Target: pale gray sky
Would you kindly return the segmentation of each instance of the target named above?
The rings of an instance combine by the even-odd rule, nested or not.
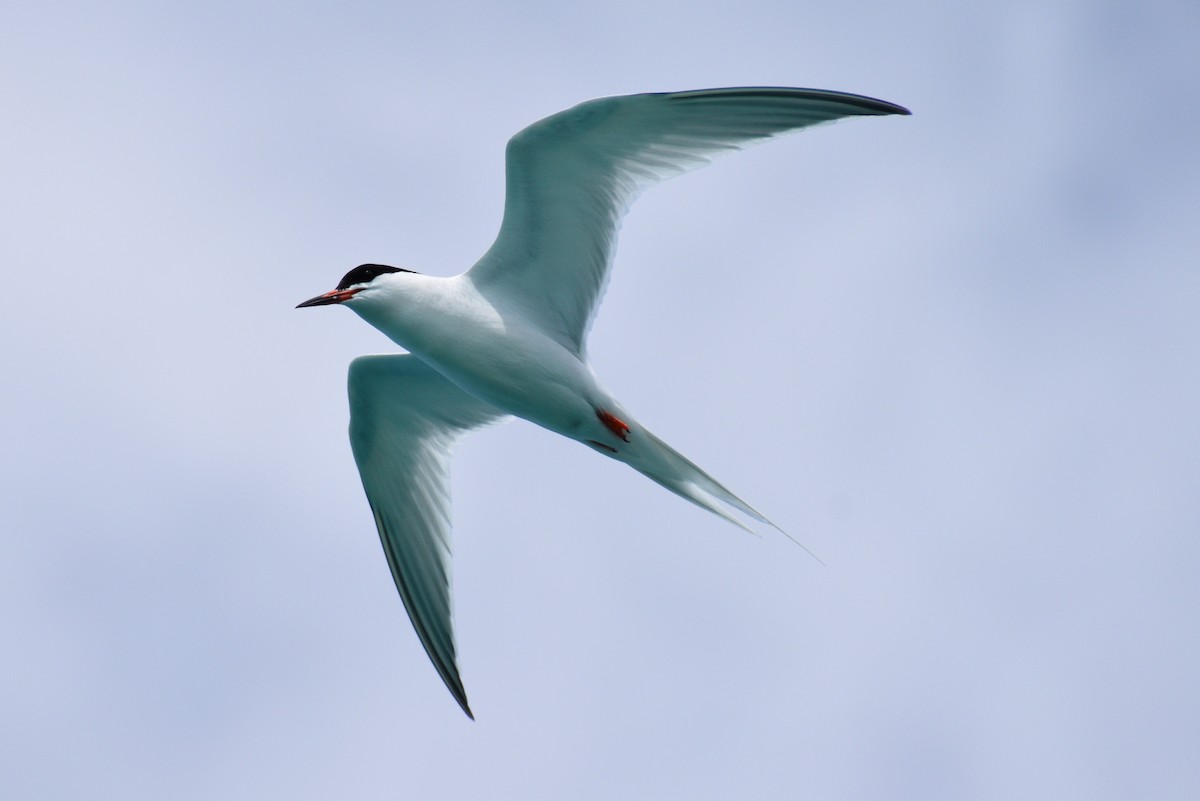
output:
[[[9,4],[1,14],[0,263],[6,264],[0,466],[0,784],[11,799],[230,799],[1194,799],[1200,791],[1199,629],[1200,480],[1200,8],[1193,2],[1054,2],[801,5],[750,1],[731,4],[381,3]],[[643,422],[823,556],[824,568],[776,533],[754,539],[596,454],[519,421],[466,439],[455,460],[456,609],[462,673],[478,721],[464,718],[423,654],[391,582],[346,442],[345,367],[352,357],[390,344],[348,311],[292,309],[365,260],[450,275],[471,266],[498,228],[505,140],[534,119],[599,95],[748,84],[796,85],[858,92],[910,106],[914,117],[850,120],[742,153],[652,191],[634,207],[590,348],[601,378]]]

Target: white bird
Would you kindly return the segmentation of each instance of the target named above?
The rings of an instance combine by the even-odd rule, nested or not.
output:
[[[767,519],[645,428],[599,384],[588,362],[585,339],[612,265],[620,219],[638,195],[653,184],[703,165],[715,157],[779,135],[850,116],[910,114],[900,105],[826,89],[728,88],[603,98],[586,102],[530,125],[510,139],[506,153],[506,197],[502,224],[496,242],[468,272],[452,277],[435,277],[379,264],[364,264],[348,272],[335,289],[297,306],[346,305],[409,353],[358,357],[349,367],[350,442],[392,575],[419,638],[444,682],[467,715],[473,718],[457,668],[450,599],[449,452],[454,441],[468,430],[515,415],[584,444],[635,469],[671,491],[749,531],[726,506],[769,526]]]

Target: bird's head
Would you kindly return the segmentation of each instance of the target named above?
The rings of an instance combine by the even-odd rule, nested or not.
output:
[[[349,271],[333,290],[298,304],[297,308],[346,303],[353,300],[364,301],[373,297],[382,296],[386,288],[393,286],[397,274],[406,273],[413,273],[413,271],[379,264],[362,264]]]

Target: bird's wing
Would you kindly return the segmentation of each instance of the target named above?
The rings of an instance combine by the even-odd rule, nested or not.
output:
[[[506,201],[501,229],[494,244],[469,274],[483,295],[515,305],[563,345],[583,356],[587,330],[608,276],[620,220],[640,192],[658,182],[698,167],[715,157],[782,134],[850,116],[908,114],[906,109],[887,102],[841,92],[786,88],[731,88],[604,98],[589,101],[539,121],[519,132],[508,143],[506,157]]]
[[[452,444],[465,431],[506,417],[501,411],[469,395],[414,356],[405,354],[357,357],[350,366],[348,385],[351,414],[349,438],[393,578],[415,629],[442,679],[468,716],[472,716],[458,671],[451,616],[450,563],[449,457]]]

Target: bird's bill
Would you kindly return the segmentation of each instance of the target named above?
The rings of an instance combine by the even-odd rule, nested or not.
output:
[[[297,305],[297,308],[336,304],[344,302],[357,293],[359,289],[341,289],[331,291],[305,301]]]

